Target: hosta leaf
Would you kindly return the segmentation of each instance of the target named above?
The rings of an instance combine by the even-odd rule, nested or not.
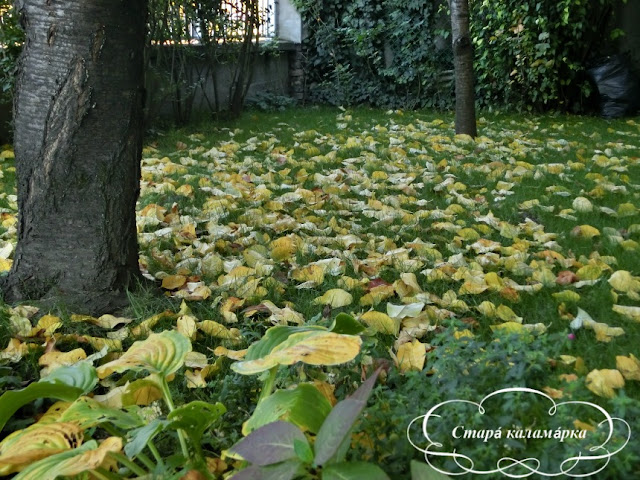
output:
[[[157,418],[145,425],[136,429],[127,432],[128,441],[124,449],[125,453],[129,458],[133,458],[140,453],[155,436],[162,431],[170,422],[170,421]]]
[[[144,424],[143,420],[135,414],[106,406],[89,397],[80,397],[69,406],[59,417],[59,422],[72,422],[78,425],[83,429],[87,429],[94,426],[107,422],[120,428],[127,429],[139,427]]]
[[[327,331],[295,332],[284,341],[272,349],[270,353],[263,357],[255,360],[247,360],[234,363],[231,368],[238,373],[245,374],[253,374],[262,372],[278,365],[291,365],[299,361],[313,365],[336,365],[353,360],[360,350],[361,340],[359,336],[343,335]]]
[[[51,456],[31,465],[17,476],[14,478],[22,480],[53,480],[62,476],[74,476],[89,471],[93,470],[101,466],[110,452],[119,452],[122,448],[122,439],[119,437],[109,437],[98,446],[94,440],[90,441],[76,449]]]
[[[267,330],[266,334],[257,342],[252,344],[249,348],[245,356],[245,360],[253,360],[261,358],[267,355],[277,346],[286,340],[291,335],[295,333],[315,331],[326,331],[325,327],[317,326],[304,326],[300,327],[292,326],[276,326]]]
[[[313,433],[317,433],[326,417],[331,410],[331,405],[324,395],[312,384],[301,384],[292,390],[279,390],[259,402],[253,414],[243,426],[243,434],[246,435],[264,425],[279,420],[289,421],[303,430],[307,430]]]
[[[61,367],[53,371],[48,377],[30,385],[21,390],[7,391],[0,398],[0,431],[15,412],[24,405],[40,398],[50,398],[68,401],[72,401],[93,389],[97,382],[97,375],[94,367],[87,363],[82,362],[68,367]]]
[[[151,334],[146,340],[135,342],[120,358],[101,366],[97,369],[99,378],[104,378],[115,372],[123,372],[129,370],[137,371],[144,370],[165,377],[181,368],[187,354],[192,349],[190,341],[183,335],[176,331],[165,331],[158,334]]]
[[[46,377],[41,379],[39,383],[57,383],[72,386],[81,389],[83,393],[88,393],[96,386],[98,379],[96,369],[90,363],[84,362],[80,362],[74,365],[61,367],[54,370]]]
[[[4,475],[21,470],[36,461],[65,450],[74,449],[82,443],[84,434],[82,428],[75,423],[67,422],[58,422],[47,424],[35,424],[23,430],[19,430],[8,436],[0,443],[0,474]]]

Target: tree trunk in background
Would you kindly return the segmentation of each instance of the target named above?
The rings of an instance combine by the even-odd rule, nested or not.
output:
[[[469,9],[468,0],[450,0],[452,31],[452,38],[454,58],[456,110],[455,129],[457,134],[467,134],[473,137],[477,136],[477,131],[475,113],[475,100],[473,66],[473,48],[469,32]]]
[[[126,301],[126,289],[139,274],[135,211],[139,188],[142,141],[143,74],[143,51],[145,39],[146,0],[15,0],[26,34],[26,40],[19,66],[14,104],[16,172],[18,185],[18,242],[11,271],[2,284],[6,302],[44,299],[49,303],[63,303],[75,311],[96,314],[120,308]]]

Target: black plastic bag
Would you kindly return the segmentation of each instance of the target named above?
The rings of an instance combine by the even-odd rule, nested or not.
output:
[[[635,114],[640,107],[640,84],[637,78],[633,73],[624,57],[620,55],[616,55],[607,58],[597,66],[589,69],[587,73],[596,85],[600,98],[600,112],[602,117],[609,118],[617,118]]]

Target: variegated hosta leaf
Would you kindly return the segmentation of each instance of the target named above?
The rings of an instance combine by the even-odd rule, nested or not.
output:
[[[89,397],[80,397],[69,406],[60,416],[58,421],[63,422],[72,422],[85,429],[107,422],[120,428],[130,429],[140,426],[145,423],[137,415],[123,411],[119,409],[108,407]]]
[[[95,368],[90,364],[86,362],[80,362],[70,366],[65,366],[57,368],[44,378],[39,381],[43,383],[60,383],[81,389],[85,394],[91,391],[96,385],[98,381]]]
[[[104,378],[115,372],[123,372],[129,370],[137,371],[142,370],[165,377],[182,367],[186,356],[192,349],[191,342],[183,335],[176,331],[163,331],[165,332],[151,334],[146,340],[135,342],[120,358],[101,366],[97,369],[99,378]]]
[[[61,422],[59,423],[41,424],[37,423],[23,430],[17,431],[6,437],[0,444],[0,476],[19,471],[36,461],[63,451],[75,448],[83,442],[83,429],[75,423],[69,422]]]
[[[286,340],[275,347],[266,356],[257,359],[238,362],[232,365],[233,370],[242,374],[256,374],[278,365],[290,365],[300,361],[307,364],[316,365],[336,365],[353,360],[359,352],[362,341],[359,336],[344,335],[326,331],[311,331],[291,334]]]
[[[108,454],[112,452],[119,452],[122,448],[122,439],[119,437],[109,437],[102,442],[99,446],[95,440],[91,440],[79,448],[48,457],[31,465],[15,478],[21,480],[53,480],[59,477],[65,477],[77,475],[86,472],[94,470],[103,464]]]

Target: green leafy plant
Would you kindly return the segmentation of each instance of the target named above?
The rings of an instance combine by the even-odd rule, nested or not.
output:
[[[35,424],[12,433],[0,443],[0,475],[19,471],[19,479],[53,478],[64,475],[74,475],[91,470],[99,478],[112,478],[112,474],[101,467],[107,455],[118,461],[125,469],[118,473],[124,478],[131,474],[138,476],[149,474],[160,475],[167,478],[179,472],[174,466],[168,465],[154,444],[154,438],[161,433],[176,432],[179,440],[181,463],[209,475],[201,446],[202,437],[227,410],[219,403],[212,404],[196,400],[176,407],[166,379],[183,366],[191,345],[188,339],[176,331],[165,331],[159,334],[151,334],[147,339],[134,343],[121,357],[96,368],[86,361],[53,370],[47,377],[20,390],[6,392],[0,398],[0,429],[20,407],[40,398],[62,399],[66,402],[56,404]],[[99,379],[115,373],[148,372],[149,376],[129,384],[129,397],[134,390],[158,388],[169,411],[165,417],[159,411],[151,412],[126,400],[126,391],[122,396],[126,408],[117,408],[85,396],[95,388]],[[99,445],[96,440],[84,441],[97,426],[111,435]],[[122,454],[123,439],[127,439]],[[153,461],[145,452],[151,453]]]
[[[621,0],[600,0],[588,3],[578,0],[524,2],[507,0],[501,2],[471,1],[472,37],[475,48],[476,91],[480,105],[491,106],[502,103],[521,108],[546,109],[581,109],[580,103],[591,94],[591,87],[584,73],[588,62],[596,57],[610,52],[615,46],[614,40],[620,36],[619,30],[608,34],[610,16]]]
[[[12,0],[0,0],[0,101],[6,101],[10,99],[12,94],[14,82],[14,75],[18,57],[21,50],[22,43],[24,39],[24,35],[18,24],[17,14],[14,8]]]
[[[351,432],[358,418],[365,407],[379,373],[380,368],[360,386],[353,395],[337,403],[326,417],[318,430],[313,448],[301,429],[291,423],[283,421],[269,423],[255,430],[227,451],[229,456],[247,461],[250,465],[232,477],[236,480],[256,478],[269,475],[284,480],[290,480],[304,472],[311,478],[319,478],[327,480],[367,478],[378,480],[389,479],[382,469],[371,463],[346,461],[346,455],[351,443]]]
[[[306,73],[312,99],[338,105],[359,104],[363,103],[384,107],[414,108],[419,107],[445,107],[451,105],[452,85],[450,81],[442,82],[441,72],[450,70],[452,66],[448,44],[444,41],[442,25],[447,26],[447,17],[438,13],[438,5],[430,0],[387,0],[383,1],[359,0],[354,2],[297,0],[295,3],[308,29],[308,37],[303,41],[308,64]]]

